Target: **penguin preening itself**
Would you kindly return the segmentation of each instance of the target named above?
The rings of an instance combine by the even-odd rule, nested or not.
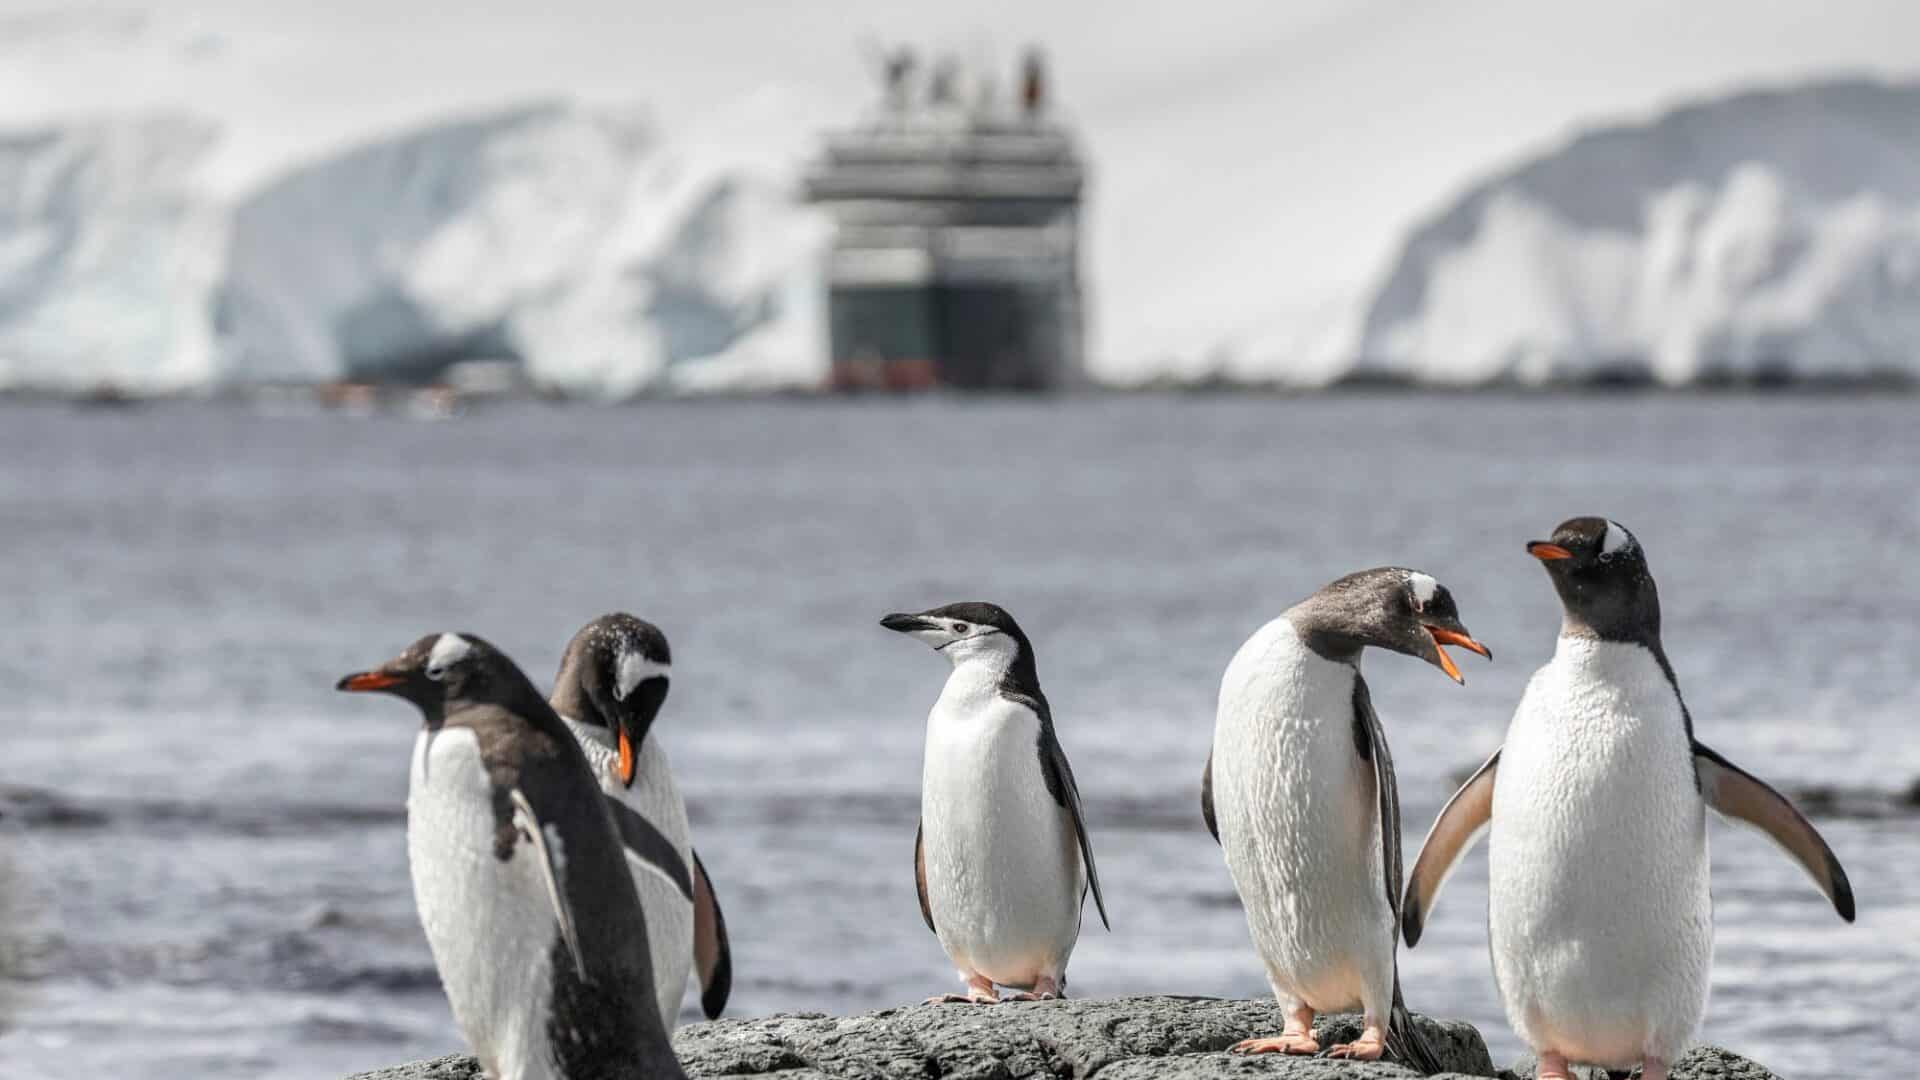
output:
[[[613,820],[579,746],[538,691],[510,659],[474,635],[448,633],[425,636],[384,666],[340,679],[341,691],[393,693],[419,707],[425,721],[412,755],[408,801],[408,850],[417,908],[456,1022],[488,1075],[503,1080],[634,1080],[684,1077],[655,1004],[645,916],[629,875]]]
[[[653,726],[669,688],[671,657],[666,636],[652,624],[622,612],[600,617],[579,630],[567,645],[549,702],[581,745],[610,804],[647,921],[661,1019],[670,1031],[676,1025],[690,970],[698,969],[703,1012],[711,1020],[722,1013],[731,988],[731,958],[725,923],[707,872],[690,842],[687,811]]]
[[[1846,922],[1854,919],[1854,900],[1846,874],[1825,841],[1785,797],[1699,742],[1661,641],[1658,593],[1641,545],[1625,527],[1601,517],[1581,517],[1562,522],[1549,541],[1534,541],[1526,550],[1542,562],[1563,603],[1563,618],[1555,655],[1533,676],[1514,715],[1505,742],[1444,806],[1414,865],[1404,906],[1403,930],[1409,946],[1417,944],[1436,896],[1455,862],[1484,830],[1490,833],[1489,941],[1496,981],[1511,1025],[1538,1055],[1540,1080],[1567,1077],[1570,1060],[1616,1070],[1641,1066],[1644,1080],[1661,1080],[1691,1039],[1707,1006],[1713,935],[1705,808],[1763,829],[1801,864]]]
[[[1212,748],[1202,782],[1202,815],[1222,850],[1285,1023],[1281,1036],[1246,1040],[1234,1047],[1239,1052],[1309,1054],[1321,1049],[1311,1033],[1315,1013],[1362,1008],[1363,1032],[1356,1041],[1330,1048],[1334,1057],[1376,1059],[1388,1054],[1428,1074],[1441,1068],[1403,1005],[1395,960],[1402,871],[1397,786],[1387,742],[1359,667],[1363,648],[1374,646],[1424,659],[1458,682],[1465,681],[1442,646],[1454,645],[1491,657],[1462,624],[1451,594],[1430,575],[1402,568],[1379,568],[1351,574],[1329,584],[1261,628],[1236,652],[1222,680]]]
[[[928,716],[920,827],[915,840],[915,870],[921,913],[967,986],[967,993],[938,996],[929,1002],[997,1002],[996,984],[1023,991],[1016,1000],[1041,1000],[1065,996],[1067,963],[1079,934],[1084,897],[1090,888],[1104,926],[1107,918],[1075,779],[1055,732],[1050,707],[1040,688],[1032,645],[1007,611],[988,603],[957,603],[915,614],[888,614],[880,625],[924,641],[951,661],[953,670]]]

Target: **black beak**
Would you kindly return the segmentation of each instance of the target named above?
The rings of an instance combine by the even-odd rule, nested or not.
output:
[[[938,624],[921,615],[895,613],[887,615],[880,620],[880,625],[889,630],[902,633],[910,633],[922,630],[938,629]]]

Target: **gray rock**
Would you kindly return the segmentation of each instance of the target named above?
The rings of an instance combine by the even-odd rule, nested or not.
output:
[[[356,1075],[349,1080],[483,1080],[484,1075],[476,1059],[469,1055],[450,1055]]]
[[[1777,1076],[1764,1066],[1726,1050],[1702,1044],[1687,1052],[1669,1071],[1669,1080],[1780,1080]],[[1534,1076],[1537,1060],[1533,1055],[1525,1055],[1501,1073],[1504,1080],[1529,1080]],[[1571,1069],[1576,1080],[1608,1080],[1609,1074],[1605,1069],[1576,1065]],[[1636,1078],[1640,1075],[1637,1069],[1630,1074]]]
[[[1225,1052],[1247,1037],[1278,1033],[1280,1019],[1272,1002],[1170,997],[1134,997],[976,1006],[962,1005],[911,1006],[846,1017],[804,1013],[688,1025],[675,1034],[675,1047],[690,1077],[756,1076],[798,1080],[1008,1080],[1147,1080],[1268,1076],[1299,1080],[1387,1080],[1418,1075],[1401,1065],[1265,1055],[1250,1058]],[[1452,1078],[1497,1076],[1481,1036],[1471,1025],[1415,1017]],[[1773,1074],[1747,1060],[1707,1046],[1689,1053],[1672,1073],[1673,1080],[1769,1080]],[[452,1056],[357,1076],[350,1080],[477,1080],[480,1074],[471,1057]],[[1314,1034],[1323,1047],[1357,1038],[1360,1020],[1354,1015],[1335,1015],[1317,1020]]]
[[[756,1020],[727,1020],[683,1028],[675,1044],[690,1074],[697,1076],[754,1075],[781,1069],[807,1069],[820,1076],[855,1078],[1031,1078],[1140,1077],[1155,1075],[1222,1076],[1249,1070],[1300,1077],[1395,1077],[1415,1075],[1399,1066],[1269,1057],[1231,1058],[1223,1052],[1241,1039],[1278,1030],[1278,1017],[1271,1002],[1160,997],[1005,1004],[989,1008],[958,1005],[905,1007],[852,1017],[773,1017]],[[1474,1075],[1494,1075],[1485,1045],[1469,1025],[1420,1021],[1450,1069]],[[1324,1046],[1358,1036],[1357,1017],[1324,1017],[1315,1029]]]

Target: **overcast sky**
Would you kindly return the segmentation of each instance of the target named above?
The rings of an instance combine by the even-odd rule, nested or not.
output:
[[[1628,0],[1574,4],[1519,0],[1381,3],[1310,0],[1133,5],[1019,0],[730,3],[725,0],[547,0],[414,3],[407,0],[249,0],[137,5],[0,1],[0,124],[92,111],[181,105],[225,119],[229,132],[211,180],[239,187],[344,141],[399,128],[435,114],[545,95],[648,103],[662,127],[696,151],[777,163],[803,153],[816,126],[851,118],[873,95],[861,42],[898,41],[1011,58],[1029,39],[1046,43],[1062,105],[1078,122],[1097,169],[1088,248],[1101,350],[1133,354],[1254,333],[1283,338],[1380,273],[1400,232],[1473,179],[1599,119],[1632,118],[1685,98],[1833,73],[1920,76],[1920,4],[1905,0],[1833,0],[1787,5],[1751,0]]]

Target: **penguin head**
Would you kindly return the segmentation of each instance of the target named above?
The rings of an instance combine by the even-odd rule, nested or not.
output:
[[[1009,613],[997,605],[981,602],[964,602],[945,605],[915,614],[890,613],[879,621],[883,627],[916,638],[946,656],[956,665],[971,659],[985,659],[1010,665],[1026,660],[1031,663],[1031,648],[1027,638]]]
[[[471,634],[449,632],[424,636],[394,658],[377,668],[345,676],[337,682],[336,689],[351,692],[386,692],[405,699],[419,707],[432,723],[439,721],[449,700],[484,700],[493,689],[509,690],[512,682],[524,680],[510,660],[483,639]]]
[[[554,703],[559,712],[587,725],[606,728],[614,734],[619,755],[619,771],[622,782],[630,786],[634,780],[638,748],[651,729],[669,689],[671,658],[666,636],[654,625],[624,612],[600,616],[577,632],[566,648],[554,689]]]
[[[1543,564],[1562,601],[1567,628],[1609,640],[1652,640],[1658,636],[1660,618],[1657,591],[1640,542],[1623,525],[1603,517],[1577,517],[1559,524],[1550,540],[1530,542],[1525,549]]]
[[[1427,572],[1398,567],[1386,567],[1356,572],[1331,583],[1288,613],[1298,628],[1327,653],[1356,655],[1360,648],[1370,645],[1409,655],[1433,664],[1459,684],[1465,679],[1443,646],[1454,644],[1491,660],[1490,650],[1473,638],[1463,624],[1450,591]]]

